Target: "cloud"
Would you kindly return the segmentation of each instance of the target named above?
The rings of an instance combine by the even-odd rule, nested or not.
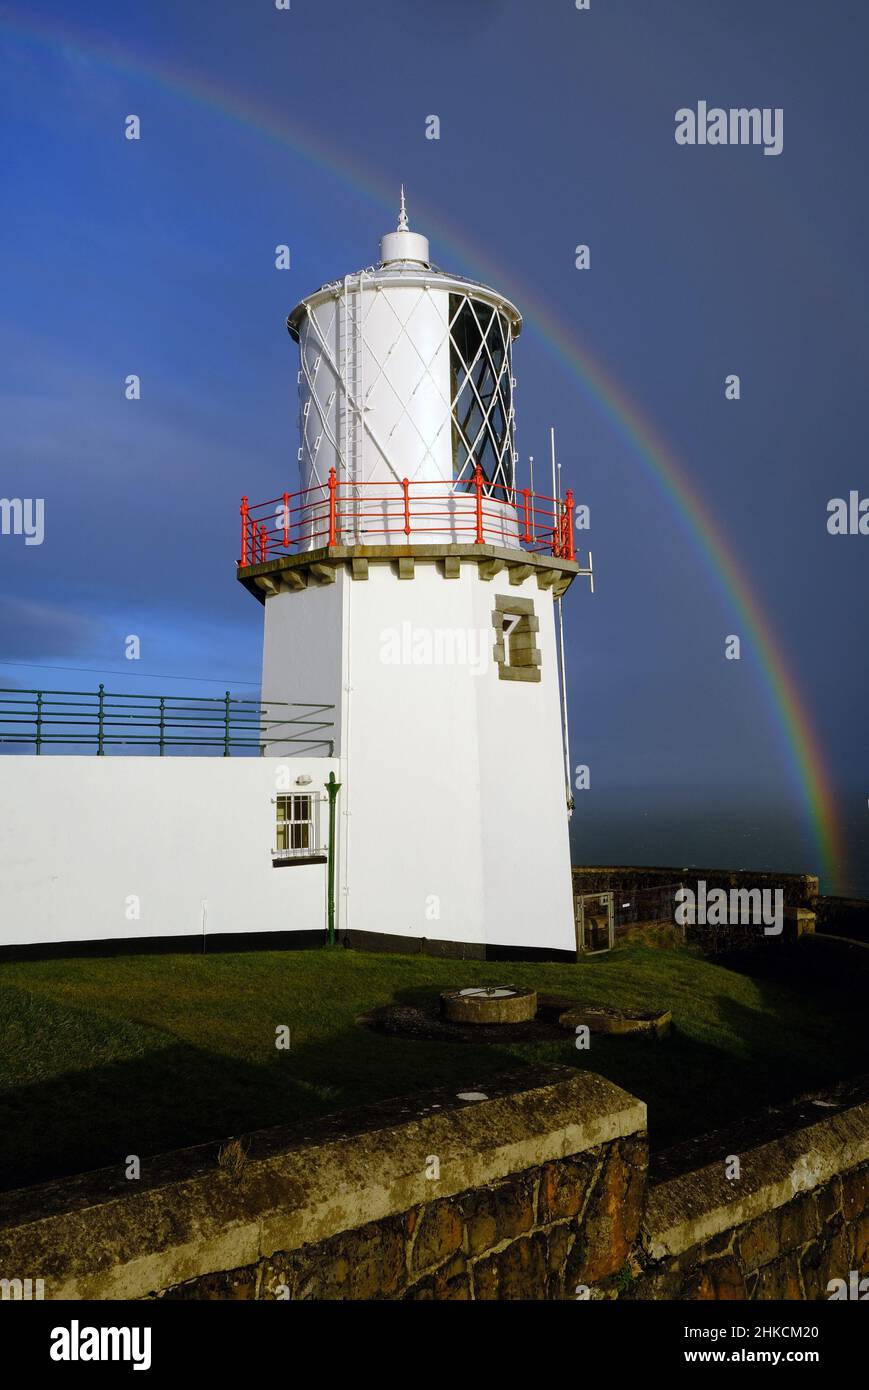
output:
[[[61,605],[7,597],[0,599],[0,661],[38,659],[45,660],[47,656],[64,657],[79,656],[87,652],[94,642],[97,626],[92,619]]]

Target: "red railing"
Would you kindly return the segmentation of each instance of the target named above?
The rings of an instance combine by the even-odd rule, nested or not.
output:
[[[345,545],[406,544],[413,538],[419,541],[501,545],[575,560],[572,490],[559,499],[487,482],[479,468],[468,485],[448,480],[429,482],[404,480],[360,484],[340,482],[332,468],[327,483],[251,505],[246,496],[241,499],[241,545],[239,566],[244,568],[276,558],[279,553]]]

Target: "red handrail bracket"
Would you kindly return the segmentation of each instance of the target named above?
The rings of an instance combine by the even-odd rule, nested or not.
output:
[[[337,521],[336,506],[337,478],[335,468],[331,466],[328,479],[329,499],[328,546],[331,547],[337,544]]]
[[[246,567],[248,563],[248,513],[249,509],[247,496],[243,496],[241,500],[240,510],[241,522],[241,548],[240,567]]]

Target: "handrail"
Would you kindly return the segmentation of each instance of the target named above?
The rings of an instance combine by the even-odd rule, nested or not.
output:
[[[243,569],[263,563],[283,552],[348,544],[409,543],[412,538],[422,541],[447,538],[457,543],[508,545],[575,561],[574,502],[572,489],[559,499],[487,481],[479,466],[469,480],[385,480],[374,482],[341,482],[331,467],[327,482],[252,505],[244,495],[240,504],[241,538],[238,565]]]
[[[0,686],[0,752],[7,746],[34,746],[38,756],[51,746],[92,746],[100,757],[110,748],[156,749],[161,757],[172,749],[193,748],[218,751],[228,758],[234,750],[253,751],[263,755],[269,748],[291,746],[299,753],[325,749],[330,757],[334,750],[334,704],[284,702],[232,696],[228,690],[223,697],[142,695],[106,691],[102,683],[96,691],[49,691]]]

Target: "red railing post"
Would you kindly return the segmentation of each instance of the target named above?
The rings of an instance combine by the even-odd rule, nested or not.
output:
[[[404,530],[407,537],[409,538],[411,530],[410,519],[409,492],[409,480],[405,477],[402,482],[404,509]]]
[[[484,544],[483,525],[483,509],[482,502],[483,494],[482,490],[483,484],[483,474],[479,463],[475,469],[474,478],[476,497],[476,544]]]
[[[336,490],[338,486],[335,467],[330,467],[328,482],[329,496],[328,539],[328,547],[334,546],[337,542]]]
[[[573,562],[575,558],[574,513],[574,497],[572,489],[568,489],[565,499],[564,525],[565,529],[565,544],[564,548],[566,557]]]
[[[523,489],[524,507],[524,533],[523,537],[524,541],[529,542],[532,540],[530,529],[530,489]]]
[[[268,543],[266,526],[263,521],[259,527],[259,563],[265,563],[268,556]]]
[[[285,548],[289,548],[289,495],[286,491],[283,495],[283,544]]]
[[[248,498],[244,495],[241,500],[240,510],[241,522],[241,548],[240,567],[246,567],[248,563]]]

